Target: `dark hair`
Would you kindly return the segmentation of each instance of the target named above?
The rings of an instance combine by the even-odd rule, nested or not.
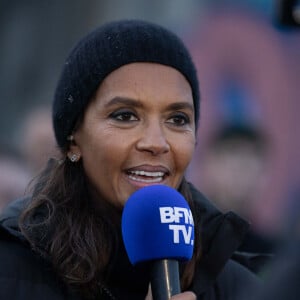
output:
[[[109,270],[111,256],[120,241],[120,226],[121,212],[105,201],[102,201],[102,206],[95,209],[92,201],[93,197],[90,186],[81,162],[73,163],[66,159],[62,161],[52,160],[39,177],[34,187],[32,199],[22,214],[19,223],[22,232],[36,252],[50,260],[61,279],[75,289],[79,290],[87,298],[94,297],[105,284],[105,275]],[[191,283],[194,272],[195,264],[199,257],[199,239],[195,238],[195,254],[192,260],[183,266],[181,281],[183,288],[187,288]],[[184,179],[179,189],[189,203],[193,212],[193,206],[187,183]],[[195,235],[197,236],[197,229]]]

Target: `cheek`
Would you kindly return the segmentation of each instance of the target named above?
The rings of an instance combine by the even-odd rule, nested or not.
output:
[[[121,154],[122,148],[120,144],[116,148],[115,141],[105,137],[100,139],[95,139],[95,142],[91,144],[86,148],[84,153],[83,154],[83,158],[88,162],[91,167],[98,168],[100,167],[105,169],[106,168],[110,166],[112,167],[117,161]]]
[[[177,163],[180,167],[180,169],[181,169],[185,170],[188,166],[192,159],[194,153],[195,147],[195,140],[194,138],[190,138],[181,143],[178,143],[174,144],[174,152],[176,157]]]
[[[113,144],[109,137],[104,136],[100,136],[90,135],[81,143],[81,148],[82,156],[84,167],[86,172],[89,177],[97,177],[99,178],[103,176],[103,173],[107,172],[108,166],[110,166],[112,162],[114,157],[118,157],[114,150],[117,148],[112,146]]]

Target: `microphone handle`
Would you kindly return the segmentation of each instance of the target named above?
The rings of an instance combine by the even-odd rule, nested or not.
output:
[[[157,260],[152,263],[151,284],[151,288],[153,300],[169,300],[172,296],[180,293],[181,291],[180,285],[179,270],[179,264],[177,260],[169,259],[164,259],[162,260]]]

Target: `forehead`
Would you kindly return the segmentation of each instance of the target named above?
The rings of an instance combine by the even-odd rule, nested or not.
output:
[[[184,76],[177,70],[171,67],[154,63],[144,63],[140,62],[138,63],[133,63],[125,65],[115,70],[106,77],[98,88],[97,92],[105,93],[123,90],[130,92],[136,92],[141,90],[150,91],[153,93],[173,93],[186,94],[190,97],[192,97],[192,91],[190,85]]]

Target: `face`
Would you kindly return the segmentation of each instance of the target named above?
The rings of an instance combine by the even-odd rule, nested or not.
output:
[[[142,187],[155,184],[163,184],[176,188],[180,185],[185,171],[192,157],[195,145],[195,132],[194,109],[191,87],[183,75],[171,67],[150,63],[133,63],[121,67],[108,75],[99,87],[95,95],[86,109],[82,123],[73,135],[75,143],[71,147],[69,153],[80,155],[86,173],[98,196],[121,208],[132,193]]]

